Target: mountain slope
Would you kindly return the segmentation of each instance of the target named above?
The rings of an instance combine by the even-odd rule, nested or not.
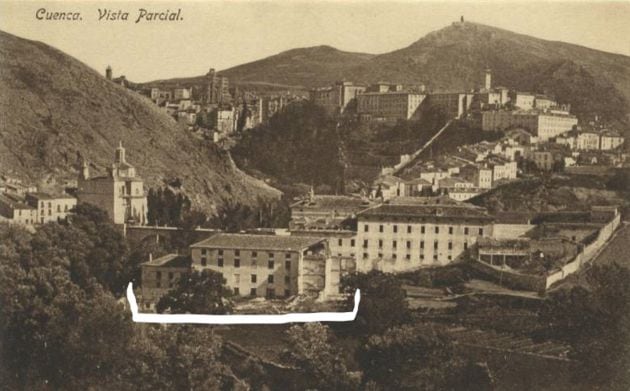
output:
[[[457,23],[431,33],[405,48],[379,55],[348,53],[326,46],[296,49],[222,71],[234,84],[263,85],[277,84],[309,88],[327,85],[341,79],[364,83],[371,83],[382,80],[403,83],[422,83],[434,90],[471,89],[480,85],[485,67],[491,67],[493,74],[493,84],[554,95],[563,103],[571,103],[578,115],[585,118],[597,113],[611,119],[623,119],[630,110],[630,57],[587,48],[577,45],[540,39],[480,24],[467,22]],[[198,77],[185,79],[198,83],[202,80]]]
[[[0,171],[37,182],[43,180],[51,186],[63,179],[76,178],[79,162],[84,157],[92,163],[93,171],[102,172],[112,161],[115,149],[120,139],[127,149],[128,160],[134,164],[148,186],[161,186],[165,179],[180,178],[187,193],[198,206],[211,208],[226,198],[251,203],[258,197],[276,197],[278,192],[238,170],[227,153],[204,141],[195,139],[145,98],[108,81],[86,65],[67,55],[42,43],[22,39],[0,31]]]
[[[571,44],[544,40],[492,27],[467,22],[458,23],[431,33],[406,48],[374,57],[347,70],[345,75],[353,75],[353,80],[368,82],[386,78],[396,82],[411,83],[421,82],[435,90],[458,89],[470,89],[480,85],[484,68],[491,67],[493,74],[493,84],[555,95],[564,102],[577,103],[576,99],[585,98],[588,102],[609,101],[616,106],[611,110],[607,110],[613,117],[630,112],[630,57],[608,53]],[[574,84],[574,91],[569,94],[557,84]],[[572,68],[572,72],[556,72],[562,65]],[[581,84],[589,79],[589,85]]]

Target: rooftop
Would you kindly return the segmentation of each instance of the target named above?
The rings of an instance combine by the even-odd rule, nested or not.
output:
[[[191,245],[192,248],[214,248],[237,249],[267,250],[290,251],[299,251],[321,242],[325,239],[320,237],[298,236],[262,235],[220,233],[202,241]]]
[[[191,259],[188,255],[171,254],[166,255],[141,264],[144,266],[152,266],[175,267],[189,267],[191,264]]]
[[[328,210],[345,209],[360,209],[361,207],[365,208],[369,206],[369,203],[359,197],[355,197],[339,195],[316,195],[302,200],[301,200],[291,205],[291,207],[299,207],[307,209],[324,209]]]
[[[23,210],[28,209],[36,209],[31,206],[25,203],[21,200],[10,196],[8,195],[0,195],[0,202],[5,204],[9,206],[10,208],[15,209],[19,209]]]
[[[379,217],[406,217],[410,218],[421,217],[446,217],[491,219],[484,208],[475,207],[468,204],[459,203],[447,197],[443,197],[433,201],[427,200],[427,203],[417,202],[400,203],[400,201],[411,201],[407,199],[401,200],[397,203],[383,204],[377,207],[369,209],[359,215],[366,218]]]
[[[52,195],[48,193],[40,192],[34,192],[32,193],[28,193],[27,195],[34,198],[38,200],[47,200],[60,199],[64,199],[75,198],[67,194],[57,195]]]

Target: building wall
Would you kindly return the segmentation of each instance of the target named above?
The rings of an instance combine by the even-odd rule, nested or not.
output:
[[[378,119],[391,120],[409,120],[415,115],[420,105],[425,99],[425,95],[402,92],[385,92],[381,93],[366,93],[357,95],[357,111],[359,115],[368,115]]]
[[[624,138],[619,136],[615,136],[603,135],[601,137],[601,150],[610,150],[615,149],[620,146],[624,144]]]
[[[154,310],[159,299],[175,286],[178,279],[183,275],[189,272],[188,268],[177,267],[161,266],[141,265],[141,286],[142,304],[147,309]]]
[[[43,224],[49,222],[55,222],[65,220],[70,212],[76,205],[78,199],[71,197],[49,199],[38,199],[31,196],[27,195],[27,202],[37,209],[37,217],[38,223]]]
[[[366,220],[359,218],[357,241],[357,270],[362,271],[377,269],[392,271],[404,271],[426,266],[438,266],[445,265],[456,260],[470,246],[476,242],[479,236],[492,236],[492,224],[483,221],[467,222],[454,220],[450,221],[429,221],[425,222],[415,221],[400,222],[391,220],[375,221]]]
[[[192,265],[195,270],[209,269],[222,274],[226,281],[226,285],[235,291],[237,295],[246,296],[269,297],[271,292],[275,297],[283,297],[298,294],[298,272],[302,256],[298,251],[265,251],[230,249],[197,248],[191,246]]]

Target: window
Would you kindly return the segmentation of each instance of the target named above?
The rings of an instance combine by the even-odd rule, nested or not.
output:
[[[424,260],[425,256],[424,258],[424,254],[420,254],[420,260]]]
[[[384,227],[383,225],[379,225],[379,232],[382,232],[380,233],[384,232]]]
[[[453,244],[452,242],[448,242],[448,249],[451,250],[453,249]]]
[[[392,243],[392,246],[394,249],[397,248],[397,242],[395,239]]]
[[[368,253],[363,253],[363,259],[367,259],[368,257]]]
[[[257,281],[257,276],[256,274],[252,274],[251,277],[251,283],[256,283]]]
[[[250,291],[250,296],[255,296],[257,295],[257,291],[256,288],[251,288]]]
[[[383,242],[384,241],[380,240],[378,242],[378,247],[381,248],[383,247]]]
[[[483,232],[484,232],[483,228],[479,228],[478,233],[479,231],[479,236],[483,236]]]
[[[410,254],[406,254],[405,258],[406,260],[410,260],[411,259],[411,255]]]
[[[256,258],[257,257],[257,253],[258,252],[254,251],[251,253],[251,256],[252,258]]]
[[[240,295],[240,291],[238,287],[234,287],[236,288],[233,288],[234,295]]]
[[[434,241],[434,246],[433,246],[436,251],[438,248],[438,241]]]
[[[275,283],[274,282],[274,276],[272,275],[268,275],[268,277],[267,282],[271,284]]]
[[[240,276],[239,274],[235,274],[234,277],[235,284],[239,284],[240,282]]]
[[[453,227],[449,227],[448,232],[448,233],[452,235],[453,233]]]
[[[273,259],[274,257],[274,253],[270,253],[272,252],[268,253],[268,258]]]
[[[271,299],[275,298],[275,290],[272,288],[268,288],[266,292],[266,294],[267,298]]]
[[[207,249],[201,249],[201,253],[202,255],[206,255],[207,253]]]
[[[156,274],[156,278],[157,280],[161,280],[162,276],[162,275],[161,271],[157,271]]]
[[[251,259],[251,265],[252,267],[256,267],[257,265],[257,259]]]
[[[438,234],[439,232],[439,228],[437,225],[435,228],[435,233]]]
[[[290,291],[289,289],[285,289],[284,291],[284,295],[285,297],[289,297],[290,295]]]
[[[394,225],[393,228],[393,232],[396,233],[398,232],[397,225]]]
[[[463,246],[464,250],[467,250],[468,248],[468,243],[466,242],[465,241]]]
[[[351,239],[350,244],[351,247],[354,247],[355,245],[355,239]]]
[[[219,256],[223,256],[223,252],[224,253],[222,249],[220,249],[219,251],[218,249],[218,254]]]
[[[364,240],[363,244],[363,248],[367,248],[368,246],[368,240]]]
[[[420,241],[420,249],[424,249],[424,241]]]
[[[433,256],[433,260],[436,261],[438,260],[438,255],[437,254]]]
[[[412,233],[412,226],[407,226],[407,233]]]
[[[452,260],[452,256],[450,254],[447,258],[448,260]]]
[[[366,224],[364,226],[364,232],[369,232],[369,226],[370,225]]]
[[[286,270],[290,270],[291,268],[291,261],[287,260],[286,262],[285,260],[285,268]]]
[[[273,260],[269,260],[268,263],[268,267],[269,269],[273,269],[274,267],[274,262]]]
[[[235,249],[234,254],[236,257],[240,256],[240,250],[236,250]]]
[[[240,266],[240,259],[234,259],[234,266],[235,268],[239,268]]]
[[[201,259],[201,265],[203,266],[207,266],[207,258],[203,257]]]
[[[69,208],[68,209],[68,205],[65,205],[64,210],[66,212],[67,212]]]
[[[61,211],[61,205],[57,205],[57,212],[60,213]]]
[[[421,234],[424,234],[425,232],[425,226],[421,226]]]
[[[291,257],[291,253],[287,252],[286,254],[285,252],[285,259],[290,259]]]
[[[469,234],[469,229],[470,228],[466,227],[464,229],[464,234],[467,235]]]
[[[343,245],[343,240],[341,239],[338,240],[338,245],[341,246]]]
[[[411,241],[406,241],[406,247],[407,249],[411,249]]]
[[[218,267],[223,267],[223,259],[221,258],[219,259],[218,260]]]
[[[378,253],[378,258],[382,258],[383,256],[383,254],[382,253]]]
[[[286,285],[290,284],[290,276],[285,276],[284,279],[285,284],[288,284]]]

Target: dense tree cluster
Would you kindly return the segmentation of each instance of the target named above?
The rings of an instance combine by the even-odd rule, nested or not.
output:
[[[191,211],[191,202],[189,198],[181,193],[176,193],[168,187],[160,188],[156,189],[150,189],[147,196],[147,204],[148,208],[147,215],[148,225],[173,226],[178,227],[182,225],[188,215]]]
[[[88,205],[79,205],[68,223],[49,223],[39,227],[34,233],[15,225],[0,224],[0,388],[32,390],[45,389],[83,390],[88,389],[204,389],[231,388],[235,381],[230,369],[218,360],[221,342],[209,328],[174,326],[165,330],[159,327],[134,325],[119,299],[125,280],[133,268],[123,238],[108,221],[104,212]]]

